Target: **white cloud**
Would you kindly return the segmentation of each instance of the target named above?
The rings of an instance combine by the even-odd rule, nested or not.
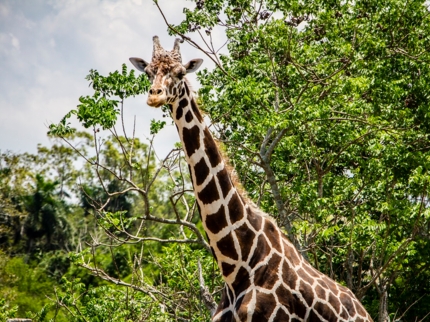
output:
[[[0,2],[0,16],[4,17],[8,15],[9,13],[8,7],[4,4],[1,4]]]
[[[89,94],[88,84],[84,79],[90,69],[96,69],[103,74],[120,69],[123,62],[131,68],[127,57],[138,56],[149,59],[152,48],[152,36],[157,33],[166,49],[173,45],[174,38],[167,36],[167,28],[156,6],[150,0],[94,0],[80,1],[58,0],[53,1],[37,0],[17,3],[11,0],[6,1],[0,5],[0,71],[0,114],[0,150],[26,151],[35,152],[37,143],[47,144],[47,124],[59,121],[61,117],[77,106],[79,96]],[[144,96],[129,101],[125,107],[125,122],[131,128],[136,114],[137,124],[136,132],[141,136],[149,133],[149,123],[152,118],[161,118],[161,111],[146,106]],[[193,5],[188,1],[166,1],[159,1],[170,23],[179,23],[183,17],[182,13],[183,7]],[[162,131],[157,143],[161,150],[161,157],[173,143],[179,140],[174,126]],[[182,49],[184,60],[202,56],[196,50],[184,44]]]
[[[20,49],[20,44],[19,39],[15,37],[12,33],[9,33],[9,35],[11,39],[11,43],[14,48],[18,50]]]

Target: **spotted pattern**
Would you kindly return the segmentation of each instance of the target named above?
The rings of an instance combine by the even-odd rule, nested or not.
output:
[[[373,321],[361,304],[349,290],[335,282],[308,264],[273,221],[259,210],[246,203],[235,188],[216,144],[208,129],[195,111],[193,98],[186,96],[173,105],[173,115],[178,115],[177,109],[181,109],[181,118],[175,120],[185,149],[204,226],[210,243],[226,283],[222,298],[213,317],[213,321],[366,321]],[[182,102],[186,99],[189,104],[184,107]]]
[[[234,186],[217,146],[205,123],[186,80],[181,77],[166,86],[168,104],[182,142],[192,178],[193,185],[198,207],[211,248],[225,280],[225,285],[219,305],[211,321],[246,321],[250,322],[273,321],[347,321],[366,322],[373,321],[361,304],[350,290],[335,282],[314,268],[306,261],[272,220],[258,209],[244,200]],[[158,80],[164,79],[171,70],[180,69],[182,65],[179,50],[168,52],[161,48],[155,36],[153,60],[146,68],[156,68]]]

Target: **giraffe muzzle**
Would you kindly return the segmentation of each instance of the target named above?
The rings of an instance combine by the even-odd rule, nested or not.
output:
[[[149,91],[148,95],[147,104],[150,106],[155,107],[159,107],[165,104],[166,104],[167,98],[166,94],[164,90],[159,88],[151,88]]]

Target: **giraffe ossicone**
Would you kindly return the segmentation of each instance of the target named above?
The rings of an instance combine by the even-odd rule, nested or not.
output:
[[[368,322],[373,320],[350,290],[334,281],[314,268],[305,260],[270,217],[257,208],[240,194],[231,178],[225,162],[213,138],[204,121],[185,75],[198,69],[202,63],[202,59],[194,59],[183,65],[179,45],[180,40],[176,40],[172,52],[163,49],[157,36],[154,36],[152,59],[150,63],[140,58],[129,58],[133,65],[139,70],[147,74],[152,84],[148,94],[147,105],[158,107],[167,104],[178,130],[192,179],[194,191],[204,228],[208,236],[208,240],[225,282],[225,287],[218,308],[213,312],[212,321],[344,321]]]

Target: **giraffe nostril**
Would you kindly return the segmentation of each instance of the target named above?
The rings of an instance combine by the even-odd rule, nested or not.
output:
[[[152,89],[152,87],[149,91],[149,95],[156,95],[158,96],[162,94],[163,93],[163,89]]]

